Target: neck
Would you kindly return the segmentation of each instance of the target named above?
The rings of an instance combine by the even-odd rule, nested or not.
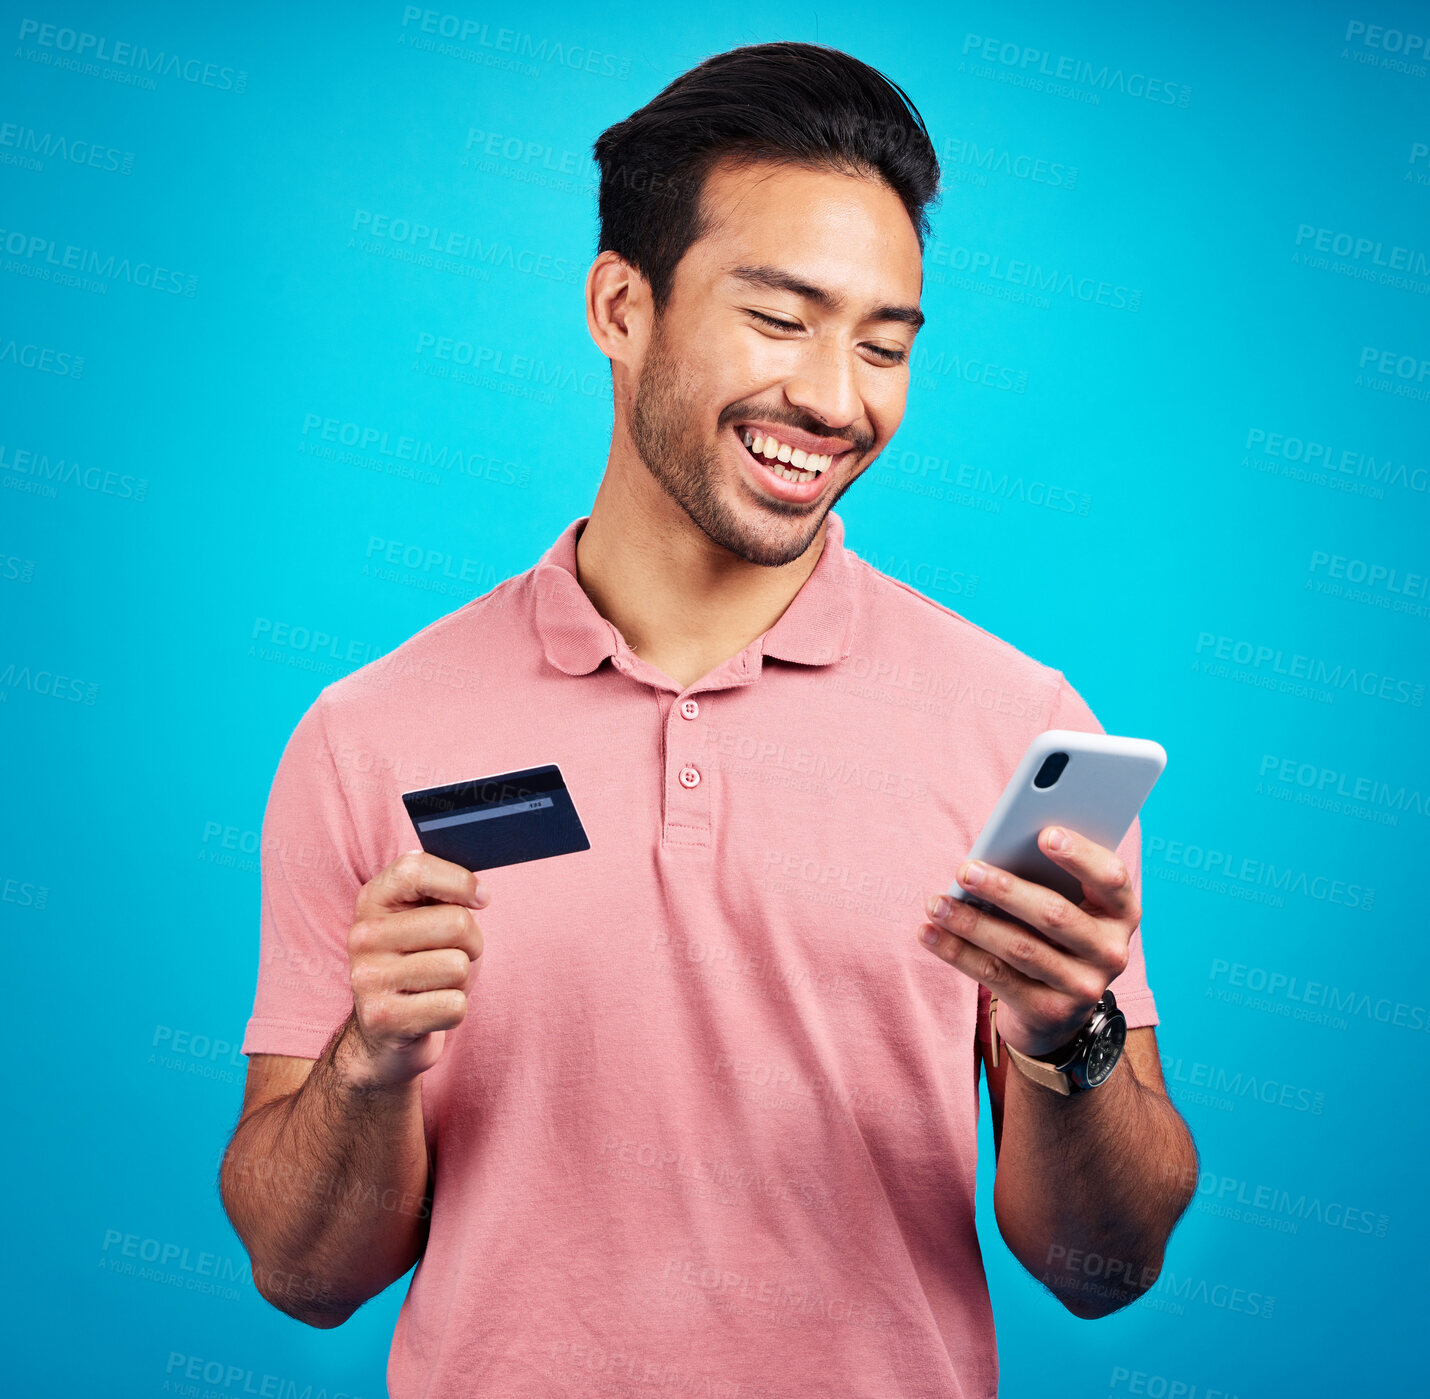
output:
[[[613,624],[635,653],[685,687],[737,654],[776,623],[815,567],[823,549],[828,521],[822,523],[809,548],[797,559],[778,568],[752,564],[711,541],[654,482],[631,483],[626,474],[608,469],[576,546],[578,581],[600,614]]]

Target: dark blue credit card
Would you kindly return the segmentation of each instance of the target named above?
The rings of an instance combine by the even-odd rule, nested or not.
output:
[[[424,851],[474,871],[478,871],[590,849],[590,843],[557,764],[542,766],[401,794]]]

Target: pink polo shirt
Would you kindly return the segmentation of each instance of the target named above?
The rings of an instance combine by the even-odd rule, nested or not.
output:
[[[588,833],[590,850],[490,871],[484,956],[464,1021],[421,1082],[425,1129],[435,1163],[430,1239],[398,1316],[387,1376],[392,1396],[666,1396],[982,1399],[997,1392],[996,1338],[974,1219],[979,1074],[974,1035],[986,1038],[986,992],[917,944],[925,895],[945,888],[1033,734],[1047,728],[1101,729],[1064,677],[849,553],[832,511],[818,564],[779,621],[742,651],[684,690],[632,651],[576,582],[574,520],[536,566],[430,625],[388,655],[325,688],[295,728],[275,777],[262,831],[262,962],[243,1052],[315,1057],[350,1009],[345,941],[359,887],[416,840],[400,792],[557,761]],[[1158,1023],[1138,935],[1114,989],[1132,1027]],[[1139,829],[1119,849],[1140,884]]]

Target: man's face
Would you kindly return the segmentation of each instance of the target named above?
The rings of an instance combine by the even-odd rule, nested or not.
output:
[[[740,169],[718,166],[704,185],[703,205],[714,227],[688,250],[676,269],[672,299],[656,323],[640,370],[629,427],[637,452],[657,482],[711,540],[749,562],[771,567],[790,563],[807,551],[827,513],[890,440],[904,414],[914,323],[923,277],[916,233],[901,200],[881,181],[766,163]],[[799,470],[809,453],[826,459],[823,473],[804,483],[782,480],[775,472]],[[747,443],[761,437],[777,456],[753,455]]]

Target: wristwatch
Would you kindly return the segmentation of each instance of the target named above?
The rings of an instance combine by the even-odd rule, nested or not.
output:
[[[1097,1003],[1087,1024],[1069,1043],[1040,1056],[1028,1056],[1004,1041],[1003,1045],[1012,1061],[1031,1080],[1066,1096],[1100,1086],[1111,1074],[1123,1052],[1127,1029],[1125,1015],[1117,1006],[1113,992],[1109,988]],[[991,1041],[991,1064],[997,1067],[1000,1041],[996,1026],[996,1010],[998,999],[996,995],[990,998],[989,1021]]]

